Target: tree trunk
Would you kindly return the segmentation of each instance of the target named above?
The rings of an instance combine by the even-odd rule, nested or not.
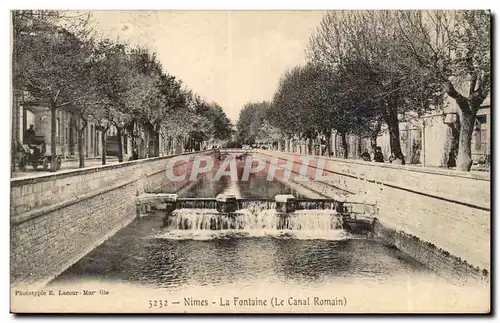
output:
[[[157,130],[155,133],[155,143],[154,147],[155,151],[155,156],[158,157],[160,156],[160,134]]]
[[[123,162],[123,141],[122,143],[123,132],[121,127],[115,127],[117,128],[118,146],[118,160],[120,163]]]
[[[375,151],[377,146],[377,139],[381,129],[382,122],[383,121],[377,120],[374,128],[370,136],[370,144],[372,151]]]
[[[88,124],[87,120],[80,114],[78,120],[78,124],[79,126],[77,130],[78,140],[79,161],[79,168],[84,168],[85,166],[84,162],[85,158],[84,153],[84,145],[87,144],[84,139],[84,135]]]
[[[76,125],[74,124],[76,123],[74,113],[71,113],[70,119],[69,136],[69,153],[72,157],[75,153],[75,149],[74,145],[75,139],[75,129]]]
[[[142,138],[142,143],[143,149],[142,158],[148,158],[149,156],[149,136],[148,131],[145,131],[145,132]]]
[[[313,150],[313,139],[311,137],[307,137],[308,154],[308,155],[312,155],[313,153],[312,148]]]
[[[64,138],[65,135],[64,130],[65,132],[64,125],[64,121],[65,121],[63,116],[61,116],[61,118],[59,126],[60,131],[59,138],[60,143],[61,147],[61,156],[63,159],[66,155],[65,154],[65,143]]]
[[[102,152],[102,156],[101,161],[102,159],[102,165],[106,165],[107,143],[107,133],[108,129],[106,128],[101,131],[101,138]]]
[[[79,168],[84,168],[84,145],[84,135],[85,127],[79,127],[79,128],[77,132],[78,139],[77,137],[78,142],[79,162]]]
[[[348,158],[348,147],[346,133],[344,132],[343,132],[340,133],[342,142],[343,155],[343,158],[346,159]]]
[[[155,133],[153,136],[153,152],[151,157],[157,157],[157,150],[156,148],[157,138]]]
[[[333,150],[334,157],[336,157],[337,159],[338,155],[337,142],[338,132],[336,131],[334,136],[333,139],[333,148],[334,152]]]
[[[325,151],[325,155],[329,157],[332,155],[331,152],[331,138],[332,136],[331,131],[327,131],[325,134],[326,140]]]
[[[133,160],[136,160],[140,158],[140,152],[138,138],[137,138],[134,136],[132,136],[131,145],[132,143],[132,150]]]
[[[372,151],[375,151],[377,146],[377,137],[379,136],[373,136],[373,134],[370,138],[370,144]]]
[[[362,151],[362,139],[361,135],[358,135],[358,143],[357,152],[358,156],[355,158],[359,159],[361,157]]]
[[[444,164],[441,166],[445,166],[449,168],[456,167],[456,159],[458,155],[460,130],[460,122],[456,122],[448,125],[449,129],[449,133],[447,135],[447,146],[445,146],[444,157]]]
[[[399,135],[399,122],[396,108],[391,106],[386,106],[386,110],[384,115],[387,126],[388,125],[390,141],[391,152],[396,158],[400,159],[402,164],[404,165],[405,161],[404,157],[402,153]]]
[[[464,171],[470,171],[472,165],[471,150],[471,145],[472,135],[474,128],[475,115],[473,113],[469,113],[465,112],[461,109],[459,114],[460,126],[459,143],[457,161],[457,170]]]
[[[57,148],[56,139],[57,141],[56,134],[57,129],[56,118],[56,106],[55,102],[52,101],[50,106],[51,114],[51,171],[54,172],[56,171],[57,163],[55,162],[56,160],[56,146]]]
[[[481,83],[476,90],[477,82],[477,74],[475,79],[470,83],[470,93],[468,99],[456,91],[456,90],[450,80],[445,84],[445,88],[449,96],[454,99],[459,108],[458,118],[459,120],[459,143],[457,161],[457,170],[464,171],[470,171],[472,165],[471,146],[472,136],[474,129],[474,124],[477,113],[482,103],[486,98],[490,90],[489,88],[484,88]],[[476,93],[481,94],[476,97]]]

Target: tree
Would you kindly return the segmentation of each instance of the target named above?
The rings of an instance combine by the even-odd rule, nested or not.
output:
[[[401,50],[403,39],[397,31],[398,27],[397,13],[390,11],[338,11],[326,13],[316,34],[310,39],[309,54],[311,60],[337,70],[344,69],[343,88],[355,93],[359,96],[364,97],[364,107],[373,110],[371,114],[376,122],[378,117],[382,117],[388,127],[391,147],[391,152],[404,163],[399,137],[399,116],[411,111],[421,114],[431,108],[440,104],[442,97],[434,78],[429,75],[418,73],[419,68],[414,57],[408,56]]]
[[[193,108],[192,112],[191,121],[194,126],[189,133],[188,137],[188,141],[186,144],[189,149],[200,150],[200,146],[202,142],[214,137],[214,126],[209,117],[211,110],[211,106],[207,103],[199,96],[195,96],[193,102]]]
[[[51,160],[56,161],[56,110],[69,105],[69,97],[75,98],[76,93],[72,92],[79,87],[81,81],[77,75],[85,59],[85,39],[79,39],[75,34],[56,24],[63,16],[56,12],[13,12],[14,35],[13,54],[13,71],[14,87],[28,91],[39,100],[48,103],[51,114]],[[76,26],[79,35],[83,38],[89,35],[87,24],[87,20],[70,26]],[[51,171],[56,171],[56,163],[51,162]]]
[[[273,145],[278,142],[283,138],[282,132],[277,128],[271,125],[268,120],[264,119],[264,120],[259,129],[258,133],[256,137],[256,140],[260,142],[265,142]]]
[[[135,78],[136,72],[132,67],[131,61],[125,45],[111,41],[107,39],[103,39],[95,43],[91,57],[91,63],[89,69],[92,73],[92,78],[94,83],[94,87],[98,93],[99,105],[95,105],[94,108],[87,111],[88,115],[96,125],[96,129],[101,132],[102,156],[102,165],[106,164],[106,159],[107,133],[112,126],[116,127],[119,140],[118,151],[118,158],[119,162],[123,162],[123,155],[121,139],[124,127],[131,117],[129,113],[127,103],[130,99],[130,91],[138,86]]]
[[[134,70],[130,68],[131,64],[125,46],[121,44],[113,42],[107,39],[102,39],[95,44],[91,58],[93,78],[100,101],[100,105],[89,111],[89,116],[96,125],[96,129],[101,132],[101,141],[102,151],[101,156],[103,165],[106,165],[106,158],[107,134],[111,126],[115,125],[121,139],[121,133],[129,117],[126,108],[125,101],[129,90],[135,86],[132,82],[132,74]],[[124,161],[121,142],[119,146],[118,156],[119,162]]]
[[[341,135],[344,157],[347,158],[348,154],[346,135],[352,133],[358,133],[365,125],[364,115],[361,110],[362,106],[358,98],[357,93],[349,91],[345,88],[344,77],[338,70],[334,70],[324,65],[320,64],[309,63],[303,69],[303,78],[300,85],[305,106],[302,111],[307,111],[309,115],[304,121],[310,122],[312,127],[314,127],[314,132],[325,136],[329,143],[331,139],[332,129],[334,129]],[[331,155],[330,145],[327,145],[327,154]]]
[[[207,118],[208,117],[213,127],[213,139],[218,140],[226,140],[231,138],[232,132],[232,125],[230,121],[220,106],[216,103],[211,103],[210,108]]]
[[[457,169],[464,171],[469,171],[472,165],[471,150],[471,142],[474,124],[479,108],[490,93],[491,81],[490,44],[491,20],[489,11],[427,11],[423,12],[411,11],[402,11],[398,12],[399,33],[404,41],[402,47],[408,55],[414,58],[420,69],[420,74],[431,75],[441,86],[444,92],[455,101],[459,109],[458,117],[459,129],[459,142],[457,164]]]
[[[312,154],[312,146],[319,136],[326,136],[326,142],[330,142],[333,128],[341,135],[344,153],[344,157],[347,158],[347,134],[354,133],[366,123],[360,112],[361,102],[356,101],[355,92],[347,91],[343,86],[348,85],[343,80],[339,71],[317,63],[310,63],[304,66],[299,66],[284,74],[273,100],[273,105],[270,112],[271,122],[282,131],[291,135],[297,135],[308,140],[308,151]],[[326,145],[326,155],[331,155],[330,145]]]
[[[280,129],[288,140],[297,135],[300,137],[307,136],[311,133],[311,122],[307,122],[307,115],[304,116],[308,108],[302,103],[303,95],[300,94],[302,84],[300,82],[302,69],[298,66],[284,72],[280,79],[277,90],[274,95],[270,111],[267,112],[268,119],[272,125]]]
[[[102,163],[106,164],[106,134],[112,125],[116,128],[119,141],[119,162],[123,161],[121,137],[125,133],[133,139],[133,147],[137,148],[136,138],[142,138],[146,144],[140,146],[141,157],[157,156],[160,136],[168,138],[169,145],[173,140],[180,140],[184,146],[190,143],[198,149],[202,140],[227,138],[231,135],[232,127],[221,107],[214,103],[209,104],[187,89],[182,89],[182,82],[165,71],[154,53],[140,47],[131,49],[124,45],[107,39],[96,39],[92,29],[88,25],[88,15],[69,16],[64,13],[45,11],[17,11],[13,13],[14,37],[13,81],[15,89],[27,91],[37,99],[48,103],[52,116],[51,134],[52,158],[56,157],[56,111],[62,109],[69,111],[76,118],[72,118],[72,127],[77,126],[80,161],[80,167],[84,167],[83,134],[90,119],[102,133]],[[150,142],[155,148],[150,152]]]
[[[255,144],[258,134],[260,127],[263,123],[267,113],[270,107],[270,103],[265,101],[254,103],[247,103],[240,112],[237,124],[237,135],[243,144]]]

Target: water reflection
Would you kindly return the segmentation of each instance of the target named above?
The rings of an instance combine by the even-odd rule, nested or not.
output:
[[[276,181],[267,181],[265,174],[259,173],[257,174],[251,174],[248,181],[241,181],[237,183],[240,193],[241,197],[254,198],[266,198],[273,197],[279,194],[293,194],[297,197],[299,197],[291,188],[280,182]]]
[[[208,285],[215,286],[233,283],[249,285],[263,278],[267,281],[288,282],[293,281],[302,283],[351,279],[358,281],[369,280],[390,281],[391,277],[423,270],[421,266],[412,261],[396,250],[371,239],[353,239],[337,241],[285,239],[274,237],[243,237],[219,238],[203,241],[158,239],[154,236],[160,223],[159,219],[151,217],[136,221],[96,249],[55,280],[54,284],[62,282],[77,282],[92,278],[108,281],[133,283],[139,286],[153,286],[167,288],[175,288],[184,285]]]
[[[193,186],[188,190],[180,195],[183,197],[188,197],[209,198],[214,197],[223,192],[228,187],[228,183],[223,181],[215,181],[209,178],[203,177]]]

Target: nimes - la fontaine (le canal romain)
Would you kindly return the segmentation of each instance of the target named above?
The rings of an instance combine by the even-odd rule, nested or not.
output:
[[[19,313],[489,313],[491,268],[490,135],[491,124],[490,11],[473,11],[94,11],[87,12],[12,10],[12,64],[10,250],[11,312]]]

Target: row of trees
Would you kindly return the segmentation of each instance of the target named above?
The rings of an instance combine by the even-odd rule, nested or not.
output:
[[[237,130],[237,138],[238,142],[252,145],[259,142],[275,142],[281,140],[283,137],[279,129],[273,126],[269,122],[271,103],[266,101],[251,103],[247,103],[240,112],[238,121],[236,126]]]
[[[391,152],[404,163],[399,136],[399,122],[409,115],[418,117],[432,110],[443,109],[449,97],[458,107],[457,138],[450,138],[458,146],[457,169],[469,171],[471,166],[471,142],[474,122],[479,108],[490,92],[490,13],[486,11],[333,11],[325,14],[308,47],[308,63],[285,72],[281,79],[265,119],[285,137],[307,138],[310,142],[319,135],[330,139],[332,128],[341,136],[345,157],[347,157],[347,133],[371,138],[372,145],[376,146],[376,139],[384,123],[389,131]]]
[[[222,140],[230,137],[232,128],[231,123],[219,105],[207,102],[182,85],[180,80],[165,72],[156,55],[141,47],[132,48],[120,42],[98,37],[89,23],[89,14],[71,14],[53,11],[13,11],[13,83],[15,89],[29,92],[36,99],[47,103],[51,112],[51,142],[56,143],[56,112],[63,109],[75,116],[73,125],[77,130],[80,161],[80,167],[84,167],[83,150],[84,131],[90,121],[96,124],[96,129],[102,131],[103,163],[106,155],[106,133],[111,127],[115,127],[119,138],[127,134],[137,146],[136,140],[142,136],[147,146],[145,151],[149,153],[149,143],[152,142],[154,148],[161,135],[171,145],[179,141],[186,147],[199,150],[201,142],[208,140]],[[123,153],[119,144],[119,160],[123,161]],[[52,158],[57,153],[53,147]]]

